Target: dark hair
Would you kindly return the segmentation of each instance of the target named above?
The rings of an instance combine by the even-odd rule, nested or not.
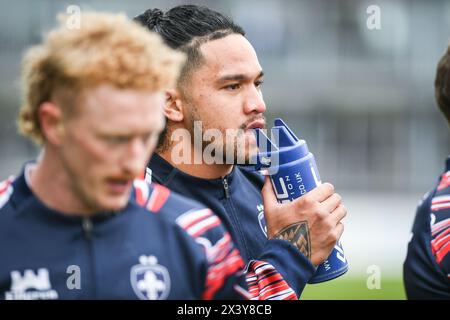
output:
[[[446,52],[439,62],[437,67],[437,71],[435,81],[435,96],[438,106],[445,116],[450,125],[450,45]]]
[[[150,9],[135,17],[134,20],[139,22],[150,30],[160,34],[169,47],[180,50],[187,54],[187,59],[184,67],[181,73],[180,82],[182,82],[190,71],[201,63],[202,57],[199,50],[200,45],[206,42],[222,38],[230,34],[240,34],[245,36],[244,30],[232,21],[232,19],[220,13],[203,6],[189,5],[180,5],[173,8],[164,13],[159,9]]]
[[[232,19],[220,13],[203,6],[189,5],[180,5],[173,8],[164,13],[159,9],[150,9],[135,17],[134,20],[151,30],[159,34],[168,46],[186,53],[187,59],[181,71],[178,83],[180,85],[187,79],[190,72],[202,63],[202,57],[199,48],[203,43],[213,40],[219,39],[231,34],[238,34],[245,36],[244,30],[232,21]],[[157,150],[162,151],[168,147],[167,130],[167,121],[166,125],[160,136],[158,143]]]

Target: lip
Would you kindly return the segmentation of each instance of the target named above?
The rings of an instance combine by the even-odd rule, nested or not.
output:
[[[246,128],[246,130],[253,129],[261,129],[265,128],[265,123],[264,119],[257,119],[250,123]]]
[[[109,190],[112,194],[121,195],[128,191],[131,187],[132,181],[127,179],[107,179],[106,182],[107,186]]]

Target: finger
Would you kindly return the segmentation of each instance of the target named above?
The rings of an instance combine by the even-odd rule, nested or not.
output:
[[[341,204],[341,199],[342,199],[340,195],[336,193],[333,194],[321,203],[327,211],[332,212]]]
[[[334,187],[332,184],[328,183],[323,183],[312,190],[305,195],[316,201],[321,202],[325,200],[332,195],[334,191]]]
[[[340,223],[340,222],[347,214],[347,210],[345,206],[341,204],[331,213],[331,214],[333,218],[336,222],[336,224]]]
[[[340,239],[344,231],[344,225],[340,222],[339,222],[336,227],[337,237],[337,239]]]
[[[267,175],[265,178],[265,182],[261,192],[262,194],[263,199],[263,203],[265,210],[266,211],[270,211],[270,210],[274,205],[278,204],[277,199],[275,194],[269,177]]]

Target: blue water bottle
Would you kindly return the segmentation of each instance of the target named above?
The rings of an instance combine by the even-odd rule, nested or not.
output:
[[[321,183],[319,174],[313,154],[308,149],[306,142],[303,140],[299,140],[286,124],[279,118],[275,119],[274,126],[271,131],[272,136],[272,140],[267,137],[262,130],[256,129],[256,134],[259,151],[256,160],[256,170],[267,169],[270,176],[273,188],[280,203],[291,201],[305,194],[309,191],[313,189]],[[340,241],[338,241],[331,254],[317,269],[314,275],[309,281],[309,283],[318,283],[328,281],[343,275],[348,269],[348,264],[342,247]]]

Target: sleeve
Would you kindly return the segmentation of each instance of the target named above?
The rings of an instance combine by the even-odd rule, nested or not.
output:
[[[408,245],[407,256],[403,266],[403,273],[405,288],[408,299],[450,299],[450,280],[449,276],[450,270],[450,189],[442,185],[442,179],[438,186],[431,192],[426,195],[418,207],[414,221],[411,240]]]
[[[312,264],[300,251],[287,241],[278,239],[272,239],[267,241],[263,249],[263,251],[258,258],[261,262],[250,262],[250,266],[254,267],[251,263],[256,263],[257,265],[263,262],[271,267],[277,274],[280,279],[284,279],[283,281],[287,286],[293,290],[296,296],[300,297],[308,281],[315,273],[316,269]],[[250,289],[255,288],[256,283],[251,283]]]
[[[192,210],[182,215],[176,220],[177,224],[189,234],[203,250],[207,266],[203,290],[200,299],[235,299],[288,300],[297,299],[297,295],[274,266],[267,261],[251,261],[245,270],[245,264],[238,250],[233,243],[230,235],[224,228],[219,218],[210,209]],[[271,250],[281,249],[275,245]]]
[[[437,264],[449,281],[450,279],[450,191],[448,194],[436,195],[432,200],[430,213],[431,219],[430,223],[431,229],[431,249]]]

